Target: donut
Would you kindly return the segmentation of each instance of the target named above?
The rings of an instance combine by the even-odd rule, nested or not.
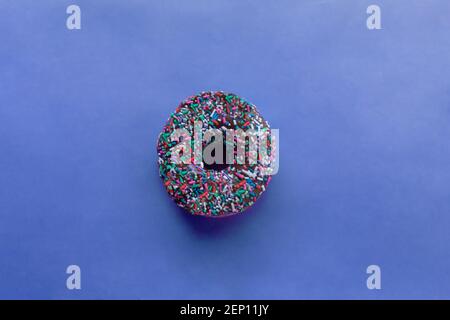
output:
[[[271,166],[274,160],[275,148],[269,124],[260,114],[255,106],[234,94],[217,91],[215,92],[205,92],[192,96],[181,102],[169,118],[158,138],[157,149],[159,169],[159,174],[168,193],[177,205],[196,215],[211,217],[222,217],[240,213],[252,206],[266,189],[271,179]],[[214,141],[217,147],[209,154],[216,158],[213,163],[205,156],[207,148],[212,145]],[[267,140],[261,139],[261,134],[266,134]],[[211,132],[215,133],[214,138],[206,139],[212,136]],[[259,145],[256,153],[254,145]]]

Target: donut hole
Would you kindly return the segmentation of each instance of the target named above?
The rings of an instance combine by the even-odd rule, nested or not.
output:
[[[222,171],[228,168],[231,165],[226,163],[226,151],[227,153],[225,139],[223,139],[222,148],[222,159],[221,163],[218,163],[214,162],[210,164],[206,163],[204,157],[203,160],[203,167],[205,170]],[[215,148],[211,153],[212,156],[215,157]]]
[[[208,164],[204,163],[204,169],[207,170],[218,171],[222,171],[226,169],[231,165],[228,164],[218,164],[214,163],[212,164]]]

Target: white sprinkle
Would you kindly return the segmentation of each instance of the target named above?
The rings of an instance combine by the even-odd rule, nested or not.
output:
[[[250,172],[246,170],[243,170],[241,171],[250,177],[253,178],[255,178],[256,175],[255,174]]]

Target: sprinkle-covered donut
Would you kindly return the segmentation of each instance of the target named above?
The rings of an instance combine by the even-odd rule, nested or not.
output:
[[[271,179],[271,166],[274,159],[274,146],[269,125],[259,113],[255,106],[235,95],[220,91],[216,92],[206,92],[190,97],[181,103],[170,117],[159,136],[157,147],[160,176],[167,191],[177,205],[184,208],[195,215],[218,217],[239,213],[253,205],[266,188]],[[215,159],[213,163],[207,157],[208,152]],[[210,147],[216,142],[215,148]]]

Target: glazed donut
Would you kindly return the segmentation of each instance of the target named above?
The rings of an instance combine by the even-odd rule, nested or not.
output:
[[[275,148],[271,143],[273,139],[269,125],[259,113],[255,106],[234,94],[218,92],[206,92],[190,97],[181,103],[170,117],[159,136],[157,147],[159,170],[159,174],[167,191],[176,204],[195,215],[218,217],[226,216],[242,212],[247,208],[253,205],[266,188],[271,179],[270,166],[274,160]],[[205,150],[211,142],[216,140],[219,135],[209,141],[203,137],[210,136],[209,131],[224,133],[227,139],[224,144],[217,139],[218,147],[223,145],[224,161],[210,163],[203,158],[198,158],[198,148]],[[261,140],[261,133],[266,134],[268,140],[263,140],[261,147],[256,154],[254,146]],[[248,134],[243,136],[236,135],[231,138],[229,132],[239,132]],[[210,153],[220,158],[221,149],[217,149]],[[177,130],[181,130],[185,134],[173,135]],[[182,161],[174,162],[175,153]],[[194,139],[196,134],[201,136],[200,141]],[[241,143],[241,149],[232,143]],[[244,161],[253,155],[253,161]],[[266,158],[260,153],[267,153]],[[184,140],[184,148],[180,147]],[[232,145],[229,150],[227,145]]]

